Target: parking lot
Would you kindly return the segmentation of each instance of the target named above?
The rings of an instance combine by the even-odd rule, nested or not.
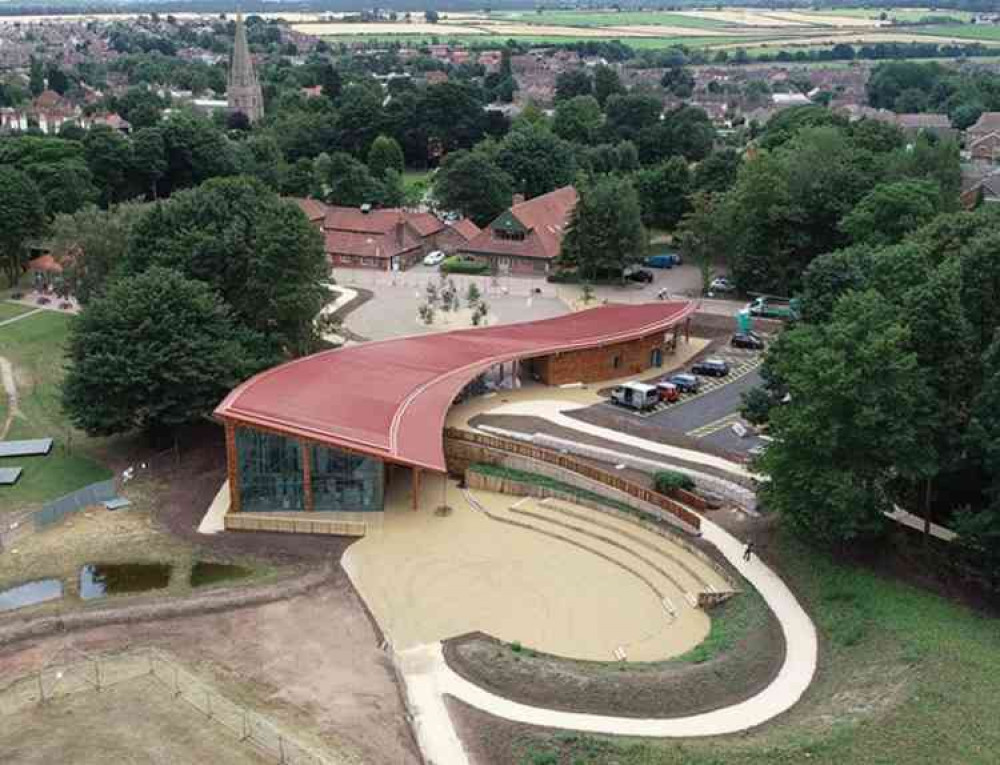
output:
[[[660,401],[652,410],[644,412],[629,412],[634,416],[674,434],[701,440],[708,445],[731,452],[746,453],[765,442],[761,438],[748,432],[746,436],[741,437],[732,429],[735,422],[750,430],[749,426],[739,415],[741,404],[741,394],[762,384],[759,368],[763,360],[763,353],[727,348],[711,352],[710,356],[726,360],[730,366],[730,374],[725,377],[699,377],[700,388],[697,394],[683,394],[677,402]],[[599,405],[621,411],[621,407],[609,401]]]

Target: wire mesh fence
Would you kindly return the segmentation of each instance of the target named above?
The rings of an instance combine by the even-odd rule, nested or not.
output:
[[[155,681],[148,686],[170,695],[178,702],[190,705],[239,742],[252,747],[281,765],[339,765],[348,761],[316,750],[305,745],[263,716],[231,700],[164,653],[154,648],[144,648],[116,654],[94,656],[86,655],[77,661],[48,664],[38,671],[15,680],[0,690],[0,717],[16,713],[36,705],[50,702],[74,693],[100,691],[128,681],[150,676]]]
[[[114,499],[117,495],[114,479],[109,479],[94,483],[44,504],[41,510],[37,511],[33,517],[36,528],[41,528],[58,522],[68,514]]]

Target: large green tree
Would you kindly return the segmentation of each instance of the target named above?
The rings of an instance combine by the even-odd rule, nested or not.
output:
[[[691,175],[686,161],[681,157],[675,157],[657,166],[641,170],[634,177],[635,186],[639,195],[644,225],[667,229],[673,229],[680,221],[688,209],[688,195],[691,190]]]
[[[874,245],[894,244],[902,240],[905,236],[931,220],[937,214],[941,200],[940,189],[935,182],[926,180],[912,180],[883,184],[875,187],[843,218],[840,225],[855,243],[866,243]]]
[[[485,226],[511,204],[513,189],[513,180],[483,151],[457,151],[447,156],[434,177],[433,194],[438,206],[444,210],[457,211],[481,226]]]
[[[645,234],[641,221],[641,212],[637,193],[628,179],[605,175],[578,187],[579,198],[570,216],[559,257],[561,267],[575,268],[583,279],[593,279],[600,271],[623,272],[625,268],[640,261],[644,253]]]
[[[0,166],[0,240],[0,249],[10,285],[14,286],[19,279],[27,250],[26,246],[31,238],[41,234],[45,223],[45,214],[44,203],[36,185],[26,174],[11,167]]]
[[[760,463],[770,479],[761,489],[765,503],[815,543],[841,545],[878,536],[885,529],[884,513],[892,510],[893,482],[901,475],[914,480],[931,473],[936,465],[933,445],[926,443],[924,424],[931,408],[930,393],[916,354],[911,349],[911,333],[892,304],[875,291],[848,293],[838,301],[830,321],[824,325],[805,325],[786,332],[768,356],[766,363],[788,392],[788,402],[770,412],[770,429],[774,440]]]
[[[248,369],[237,326],[224,303],[209,284],[187,278],[171,269],[156,267],[117,282],[101,297],[88,304],[72,326],[68,349],[69,366],[64,384],[64,406],[74,425],[94,436],[138,431],[157,433],[200,419],[211,412],[228,390],[244,377]]]
[[[393,138],[382,135],[376,138],[368,152],[367,159],[368,168],[374,178],[383,179],[388,170],[393,170],[401,175],[404,170],[404,155],[398,142]]]
[[[576,173],[574,153],[572,147],[545,127],[536,125],[524,125],[511,132],[500,145],[496,157],[497,164],[513,179],[515,188],[529,198],[535,197],[571,183]]]
[[[328,292],[320,283],[329,272],[320,233],[293,203],[283,200],[258,181],[246,178],[209,180],[198,188],[175,194],[167,201],[158,203],[134,225],[124,269],[127,274],[139,274],[154,266],[173,268],[189,278],[204,282],[217,291],[232,309],[234,319],[259,336],[257,361],[263,367],[283,356],[298,355],[313,350],[318,344],[314,320],[328,298]]]
[[[556,107],[552,125],[553,132],[562,139],[581,144],[591,144],[597,136],[603,121],[603,115],[599,103],[592,95],[576,96],[576,97],[560,102]]]

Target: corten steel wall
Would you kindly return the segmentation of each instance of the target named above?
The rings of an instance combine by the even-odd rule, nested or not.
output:
[[[644,338],[600,347],[552,355],[534,360],[534,367],[543,383],[550,385],[561,385],[578,382],[593,383],[640,373],[652,367],[652,352],[658,348],[664,356],[673,352],[673,334],[660,331]],[[620,360],[616,367],[614,362],[616,357]]]
[[[632,499],[651,507],[686,530],[700,534],[700,516],[670,498],[572,457],[517,441],[447,427],[445,431],[445,450],[449,474],[461,476],[470,465],[479,462],[499,465],[505,455],[513,455],[555,467],[561,474],[549,476],[563,481],[574,476],[567,476],[563,470],[585,480],[579,484],[583,488],[594,489],[586,483],[591,482],[618,492],[625,501]],[[512,466],[531,471],[533,466]]]

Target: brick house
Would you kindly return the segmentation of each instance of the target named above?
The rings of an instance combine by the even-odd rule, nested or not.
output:
[[[933,134],[943,140],[957,139],[958,131],[952,126],[951,121],[946,114],[917,113],[915,114],[897,114],[896,123],[904,133],[909,141],[915,141],[918,135],[925,133]]]
[[[980,204],[995,204],[1000,203],[1000,170],[984,174],[975,170],[967,171],[963,169],[963,179],[961,197],[961,202],[966,209],[973,209]]]
[[[488,263],[494,272],[532,275],[544,275],[549,273],[553,262],[559,255],[564,231],[577,200],[577,194],[573,186],[567,186],[529,200],[517,202],[493,221],[460,250],[461,254],[478,261]]]
[[[325,250],[331,266],[372,268],[385,271],[404,270],[419,262],[429,252],[436,249],[453,252],[480,231],[471,221],[463,220],[449,226],[432,213],[411,211],[397,208],[375,209],[365,206],[360,208],[331,206],[314,199],[294,198],[295,202],[310,221],[323,232]]]
[[[1000,112],[983,112],[975,124],[969,127],[965,133],[965,148],[974,160],[984,160],[990,162],[1000,162]]]

